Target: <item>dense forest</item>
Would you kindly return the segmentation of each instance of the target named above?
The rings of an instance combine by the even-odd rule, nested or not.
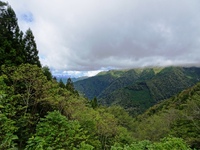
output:
[[[152,150],[169,150],[174,149],[181,150],[200,149],[200,143],[200,84],[196,84],[195,86],[188,89],[169,99],[163,101],[147,110],[144,114],[139,115],[133,118],[129,114],[125,109],[118,105],[113,105],[109,107],[98,104],[98,100],[94,97],[91,101],[82,96],[77,92],[71,79],[69,78],[66,84],[53,78],[51,72],[47,66],[42,67],[38,56],[38,52],[32,31],[29,28],[24,34],[19,28],[16,15],[13,9],[7,4],[0,1],[0,150],[60,150],[118,150],[143,150],[147,149]]]
[[[111,70],[106,72],[102,72],[93,77],[78,81],[74,83],[75,88],[81,93],[88,98],[92,100],[95,96],[101,104],[109,106],[112,105],[119,105],[126,109],[133,117],[143,112],[160,101],[171,97],[185,89],[190,87],[194,85],[199,82],[200,76],[200,68],[196,67],[155,67],[153,68],[134,69],[124,70]]]

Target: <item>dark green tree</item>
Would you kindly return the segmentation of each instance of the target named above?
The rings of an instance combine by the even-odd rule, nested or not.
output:
[[[50,70],[48,66],[46,66],[42,67],[42,69],[44,74],[47,78],[47,80],[52,80],[52,78],[53,78]]]
[[[37,47],[36,43],[34,39],[34,36],[31,30],[32,29],[28,29],[26,32],[23,41],[24,39],[24,45],[26,54],[26,58],[25,62],[33,65],[38,65],[36,66],[41,67],[41,64],[39,60]]]
[[[93,109],[94,107],[94,109],[98,107],[98,102],[96,97],[95,96],[93,100],[91,100],[91,105]]]
[[[79,95],[77,90],[75,90],[73,82],[70,77],[69,79],[68,77],[66,85],[66,89],[73,93],[73,94],[78,95]]]
[[[5,6],[7,6],[7,4],[1,1],[0,2],[0,20],[2,16],[2,12],[5,11]],[[0,25],[1,25],[1,24],[0,23]]]
[[[72,78],[68,78],[67,81],[66,85],[66,89],[72,92],[74,91],[74,85],[72,80],[70,79]]]
[[[66,89],[72,93],[77,96],[79,96],[79,94],[77,90],[75,90],[73,82],[70,77],[69,79],[68,77],[66,85]]]
[[[4,27],[2,23],[3,23],[4,19],[3,21],[3,13],[5,10],[5,8],[6,4],[0,1],[0,67],[4,62],[4,50],[3,45],[5,38],[3,34],[5,29],[2,27]]]
[[[8,66],[15,65],[19,65],[25,62],[25,53],[23,45],[23,38],[22,40],[23,34],[19,28],[16,15],[14,11],[10,6],[4,7],[2,5],[1,9],[0,20],[0,43],[0,66],[4,64]],[[0,4],[3,5],[3,3]]]
[[[0,2],[0,7],[1,7],[6,5],[7,4],[1,1]],[[0,10],[1,10],[1,9],[0,8]]]
[[[63,82],[61,78],[59,82],[59,87],[64,88],[65,88],[65,84]]]

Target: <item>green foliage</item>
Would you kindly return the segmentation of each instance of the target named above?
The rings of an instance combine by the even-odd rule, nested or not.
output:
[[[0,133],[0,148],[1,150],[6,149],[16,148],[17,144],[15,142],[18,138],[14,133],[16,132],[17,128],[15,126],[15,122],[12,120],[8,118],[3,114],[0,111],[0,130],[1,128]]]
[[[134,126],[133,125],[134,121],[132,117],[127,113],[129,112],[124,111],[126,110],[119,106],[110,106],[112,107],[108,107],[106,110],[106,112],[110,113],[110,114],[114,115],[117,120],[118,124],[119,125],[123,127],[124,127],[130,131],[133,130]]]
[[[186,141],[192,148],[200,148],[200,140],[199,142],[200,136],[200,127],[199,129],[200,123],[200,117],[199,112],[200,104],[200,83],[189,89],[185,90],[177,95],[154,106],[148,110],[143,114],[137,117],[135,124],[136,127],[134,133],[135,131],[134,137],[141,140],[146,139],[157,141],[161,138],[162,138],[168,135],[172,135],[176,137],[180,137]]]
[[[0,52],[0,66],[4,64],[8,66],[15,65],[19,65],[22,63],[24,63],[25,57],[25,53],[22,40],[23,34],[20,30],[18,25],[16,15],[13,9],[9,6],[7,6],[1,13],[1,20],[0,18],[1,24],[0,34],[1,32]]]
[[[181,111],[182,117],[172,124],[171,134],[173,135],[177,135],[182,138],[186,140],[191,146],[192,147],[200,147],[200,108],[200,97],[199,93],[192,91],[193,95],[191,96],[187,96],[186,103],[186,104],[181,106],[179,109],[183,109]],[[199,85],[198,83],[195,90],[198,89],[199,92]]]
[[[65,85],[61,79],[60,78],[59,85],[60,88],[65,88]]]
[[[20,139],[15,141],[21,146],[25,145],[27,138],[29,138],[33,133],[35,129],[35,125],[39,118],[39,114],[37,114],[43,112],[38,108],[38,104],[47,96],[47,85],[48,85],[47,81],[44,76],[41,69],[36,66],[28,64],[24,64],[17,67],[12,67],[2,68],[2,69],[5,74],[5,75],[1,77],[7,82],[8,87],[4,88],[5,97],[1,101],[1,105],[5,107],[2,109],[2,113],[14,121],[15,121],[15,125],[17,129],[15,133],[19,138]],[[13,84],[10,86],[8,85]]]
[[[66,89],[72,92],[74,91],[74,87],[73,82],[71,79],[72,78],[68,78],[66,85]]]
[[[6,5],[6,3],[1,1],[0,2],[0,7],[2,12],[2,7]]]
[[[148,147],[149,150],[164,150],[162,149],[167,150],[191,150],[187,144],[182,140],[184,139],[171,137],[165,137],[167,138],[163,138],[160,142],[156,142],[149,146]]]
[[[38,51],[36,47],[36,44],[34,40],[34,37],[31,30],[29,28],[27,31],[24,37],[23,34],[18,25],[18,21],[15,13],[13,9],[8,5],[3,2],[1,2],[0,9],[0,66],[4,65],[9,66],[17,66],[22,64],[25,63],[35,64],[41,67],[41,66],[38,55]]]
[[[191,68],[177,67],[168,67],[164,68],[152,68],[138,69],[111,71],[101,73],[96,76],[80,81],[75,82],[75,88],[81,93],[90,99],[97,97],[100,104],[109,106],[114,105],[119,105],[126,109],[131,115],[136,116],[142,113],[149,108],[160,101],[171,97],[185,89],[197,83],[200,76],[200,69],[195,67]]]
[[[52,80],[52,75],[48,66],[44,66],[43,68],[42,66],[42,70],[44,74],[47,78],[47,80],[50,80],[48,81]]]
[[[72,93],[78,96],[79,95],[77,90],[75,90],[73,82],[70,77],[69,79],[68,77],[66,85],[66,89]]]
[[[90,101],[92,108],[94,108],[94,109],[98,107],[98,102],[96,96],[94,99]]]
[[[90,99],[94,99],[93,98],[98,96],[104,89],[105,91],[105,88],[109,86],[110,83],[116,79],[116,77],[109,74],[105,74],[107,75],[101,75],[92,77],[82,80],[75,82],[74,85],[75,89],[80,93],[85,94],[83,95]]]
[[[32,31],[28,29],[24,37],[18,26],[16,15],[12,8],[6,4],[0,1],[0,72],[0,149],[25,149],[29,150],[62,149],[82,150],[121,149],[184,149],[189,149],[188,144],[193,148],[200,148],[200,129],[200,83],[193,87],[184,91],[170,99],[163,101],[156,105],[154,104],[163,99],[169,97],[194,84],[198,81],[200,74],[200,68],[194,68],[171,67],[163,68],[152,68],[111,71],[101,73],[94,77],[75,82],[75,87],[85,94],[89,99],[95,98],[90,101],[79,95],[75,89],[72,80],[69,78],[65,87],[62,82],[58,83],[52,79],[52,74],[47,66],[41,68],[38,56],[38,52]],[[97,97],[103,104],[117,104],[122,106],[132,113],[140,113],[154,105],[143,114],[133,119],[122,107],[118,106],[104,107],[98,104]],[[168,137],[168,135],[172,135],[175,137]]]
[[[147,84],[151,93],[152,97],[157,101],[162,100],[168,98],[189,87],[194,84],[192,80],[188,79],[186,69],[179,67],[181,68],[175,67],[166,67],[168,68],[164,68],[161,72],[158,73],[156,78],[152,78],[154,79],[148,81]],[[194,78],[196,78],[195,76]]]
[[[25,34],[24,38],[23,39],[25,52],[26,54],[26,58],[25,63],[28,63],[34,65],[38,65],[36,66],[41,67],[40,61],[39,60],[37,47],[35,42],[33,33],[32,33],[31,29],[28,29]]]
[[[80,146],[77,147],[79,148],[73,148],[73,150],[93,150],[94,148],[94,147],[90,145],[85,143],[86,142],[81,142]]]
[[[120,144],[116,144],[113,146],[112,146],[111,150],[191,150],[187,144],[182,140],[184,139],[172,137],[167,137],[162,139],[161,138],[160,142],[156,142],[152,143],[152,142],[146,140],[137,142],[135,142],[129,145],[121,146]]]
[[[61,115],[58,111],[54,111],[49,113],[48,114],[45,118],[41,118],[39,123],[37,124],[36,133],[33,138],[29,138],[28,144],[26,148],[27,150],[31,150],[35,149],[39,147],[46,149],[72,149],[79,146],[83,148],[83,147],[87,147],[91,148],[92,147],[83,143],[81,144],[82,141],[86,141],[87,137],[84,132],[81,128],[80,124],[76,121],[68,121],[66,117]]]
[[[162,138],[170,134],[181,136],[188,143],[194,147],[198,148],[198,144],[199,108],[199,87],[198,83],[195,87],[181,93],[177,96],[169,100],[164,101],[148,110],[145,114],[137,117],[135,122],[122,107],[116,106],[109,107],[109,108],[100,106],[93,109],[86,99],[80,96],[78,97],[68,90],[64,88],[60,88],[58,83],[52,80],[48,81],[44,75],[42,69],[33,65],[25,64],[18,67],[3,68],[4,75],[0,77],[0,82],[1,104],[0,102],[1,111],[15,131],[6,130],[13,136],[10,141],[11,145],[16,146],[20,148],[33,149],[66,149],[66,147],[69,149],[108,149],[113,148],[130,149],[144,147],[148,147],[142,142],[133,142],[134,139],[142,140],[147,139],[154,141],[158,141]],[[185,124],[190,125],[187,130],[186,126],[180,124],[181,120],[190,120]],[[143,85],[138,86],[128,87],[130,88],[141,89]],[[5,127],[6,121],[1,125]],[[151,147],[157,146],[155,142]],[[113,146],[116,142],[118,145]],[[181,131],[177,128],[180,127]]]

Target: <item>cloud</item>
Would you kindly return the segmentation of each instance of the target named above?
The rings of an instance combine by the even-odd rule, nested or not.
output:
[[[20,19],[21,20],[27,22],[33,22],[34,20],[32,13],[28,12],[23,13],[25,14],[21,14]]]
[[[64,77],[70,77],[74,78],[73,77],[77,78],[82,77],[84,76],[85,78],[85,76],[90,77],[97,75],[99,72],[104,71],[108,71],[108,69],[100,69],[102,70],[87,71],[65,71],[61,72],[60,70],[53,70],[53,72],[52,72],[54,76],[58,76],[61,77],[59,76]]]
[[[200,21],[199,17],[200,11],[200,4],[199,0],[150,0],[146,1],[136,0],[86,0],[82,1],[76,0],[71,1],[67,0],[36,0],[32,1],[22,0],[19,2],[15,0],[7,0],[16,11],[19,21],[20,26],[24,31],[29,27],[33,30],[39,50],[39,54],[43,65],[47,65],[56,70],[75,71],[90,71],[101,70],[102,67],[123,68],[127,68],[149,66],[175,65],[186,64],[200,64]],[[21,15],[25,17],[18,17]]]

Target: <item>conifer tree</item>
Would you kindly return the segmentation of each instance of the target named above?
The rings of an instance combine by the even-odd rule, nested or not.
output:
[[[66,85],[66,89],[72,92],[74,92],[75,89],[74,88],[73,82],[70,77],[69,79],[68,77]]]
[[[94,107],[94,109],[98,107],[98,102],[96,97],[95,96],[93,100],[91,100],[91,105],[93,109]]]
[[[30,64],[37,65],[39,67],[41,67],[41,64],[39,60],[37,47],[36,43],[34,39],[34,36],[31,30],[32,29],[28,29],[25,34],[24,39],[24,44],[25,48],[26,58],[25,62]]]
[[[59,87],[64,88],[65,88],[65,84],[63,82],[61,78],[59,81]]]
[[[0,33],[1,37],[0,46],[0,65],[4,64],[9,66],[12,65],[19,65],[23,63],[24,63],[25,57],[24,49],[23,45],[22,40],[23,33],[20,30],[17,22],[17,18],[15,13],[13,9],[9,6],[5,7],[3,6],[7,6],[5,4],[1,2],[0,5],[1,5],[0,18]]]
[[[5,7],[7,4],[1,1],[0,2],[0,16],[3,10],[4,12],[5,8]]]
[[[52,80],[53,77],[50,70],[48,66],[44,66],[43,65],[42,70],[44,74],[47,78],[47,80],[50,80],[48,81]]]
[[[0,1],[0,67],[3,63],[4,57],[3,53],[4,51],[2,44],[3,45],[4,38],[3,35],[3,31],[4,31],[2,23],[3,23],[3,13],[5,10],[5,3],[4,3]]]
[[[79,94],[77,90],[75,90],[73,82],[71,79],[72,78],[68,78],[66,85],[66,89],[70,91],[72,93],[77,96],[79,96]]]

